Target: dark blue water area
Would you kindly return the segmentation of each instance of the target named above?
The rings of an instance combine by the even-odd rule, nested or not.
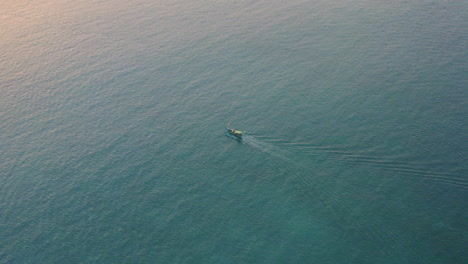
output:
[[[467,259],[468,216],[467,143],[466,15],[467,4],[456,1],[397,2],[371,1],[347,2],[307,1],[226,1],[222,2],[152,1],[92,1],[87,3],[34,1],[10,2],[1,17],[0,64],[0,263],[462,263]],[[224,135],[227,124],[246,133],[242,141]]]

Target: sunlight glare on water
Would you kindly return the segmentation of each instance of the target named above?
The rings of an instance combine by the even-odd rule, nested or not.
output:
[[[467,4],[459,1],[391,2],[359,0],[352,3],[340,1],[144,1],[33,1],[4,1],[0,10],[0,138],[0,263],[399,263],[462,263],[467,257],[467,180],[465,38]],[[230,122],[245,133],[242,140],[226,137],[224,126]]]

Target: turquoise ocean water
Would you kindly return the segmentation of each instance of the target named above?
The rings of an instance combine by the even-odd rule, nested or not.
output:
[[[111,0],[70,1],[20,0],[0,2],[0,263],[324,263],[445,264],[467,263],[468,246],[467,77],[467,1],[298,0],[282,1],[187,1]],[[223,135],[227,123],[247,134],[241,142]]]

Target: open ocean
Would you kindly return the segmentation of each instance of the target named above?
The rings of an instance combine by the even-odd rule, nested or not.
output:
[[[5,0],[0,2],[0,264],[101,263],[202,263],[237,264],[241,263],[394,264],[468,264],[468,47],[468,1],[453,0],[355,0],[275,0],[267,1],[245,0],[158,0],[91,0],[87,1]],[[241,141],[224,136],[224,127],[228,124],[247,133]]]

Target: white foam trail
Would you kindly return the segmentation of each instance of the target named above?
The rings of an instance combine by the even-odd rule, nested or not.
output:
[[[273,157],[277,158],[281,160],[296,163],[290,159],[285,151],[274,146],[274,145],[267,142],[264,142],[252,136],[248,135],[247,137],[247,135],[243,137],[243,144],[245,144],[250,147],[260,152],[265,153]]]

